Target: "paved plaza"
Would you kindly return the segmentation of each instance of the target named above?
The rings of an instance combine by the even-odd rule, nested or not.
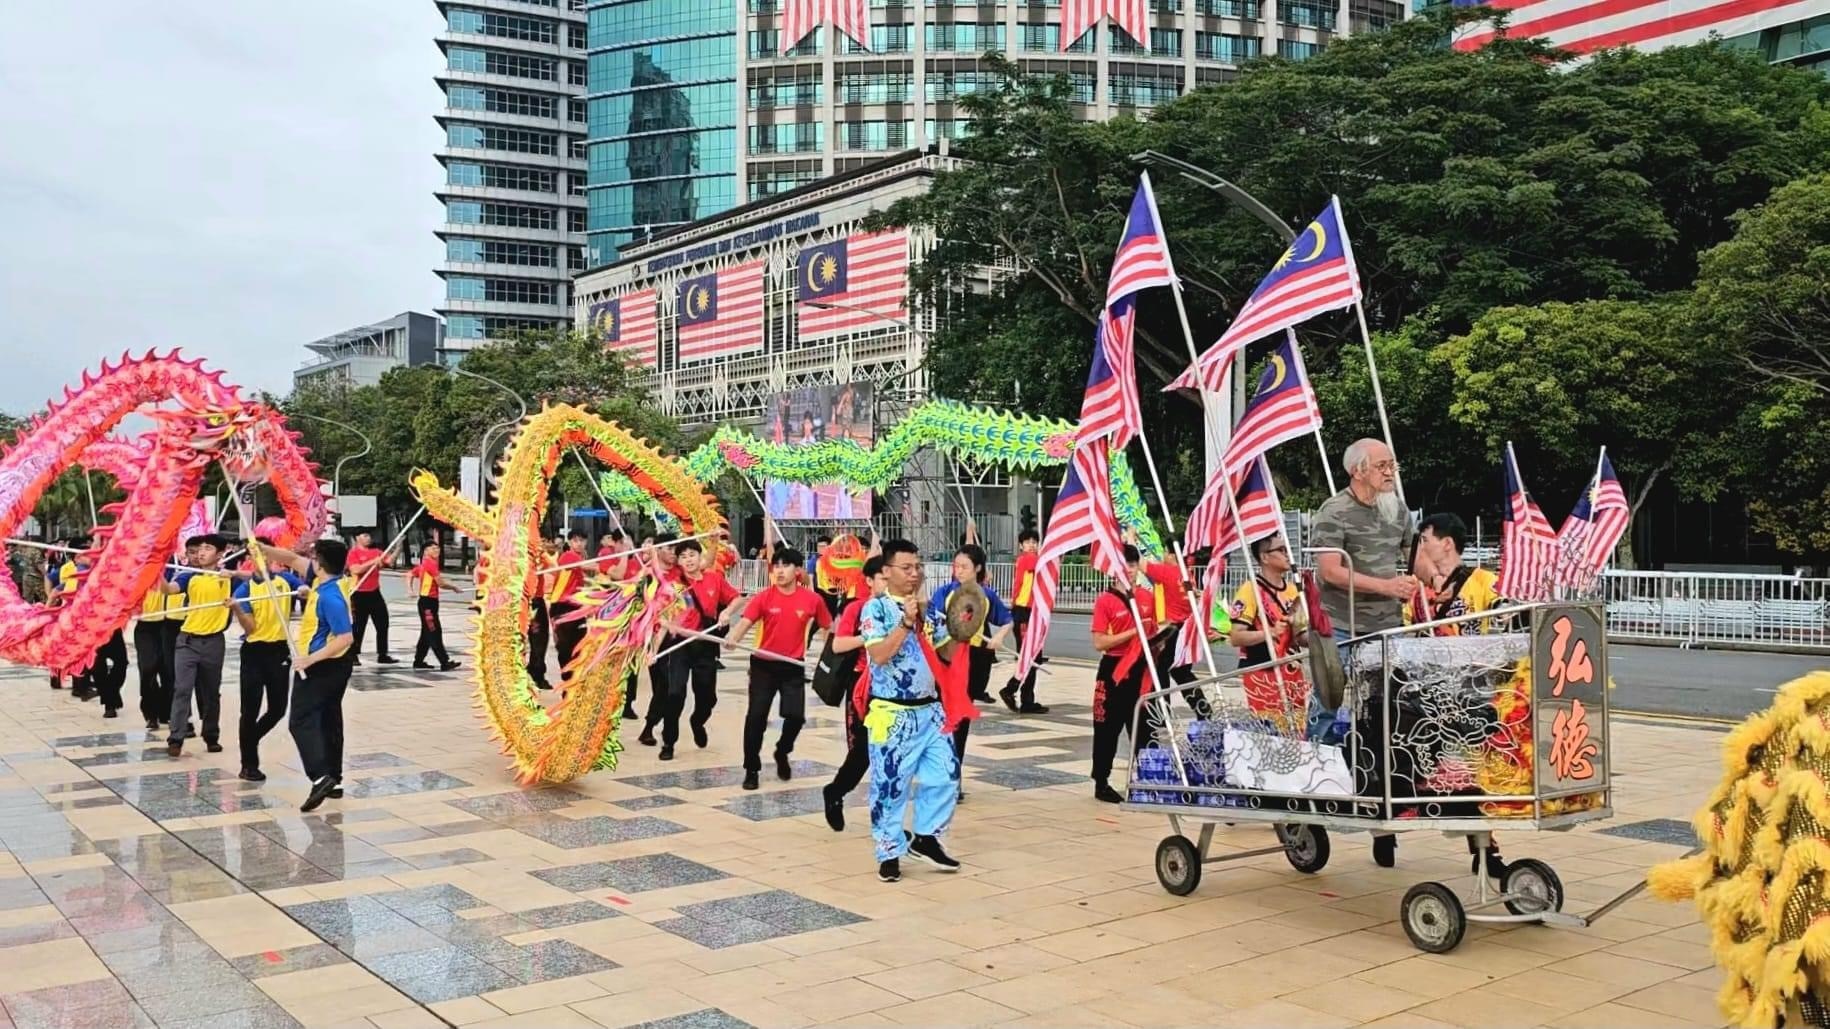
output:
[[[120,720],[48,688],[40,670],[0,668],[7,697],[0,732],[0,1027],[506,1026],[797,1027],[818,1025],[1017,1026],[1716,1026],[1716,973],[1691,909],[1638,897],[1589,930],[1472,927],[1460,950],[1438,958],[1414,951],[1394,918],[1402,892],[1427,878],[1465,882],[1469,859],[1460,839],[1407,834],[1391,871],[1372,864],[1365,836],[1337,836],[1330,866],[1303,877],[1276,854],[1212,867],[1193,896],[1166,895],[1151,866],[1166,820],[1095,803],[1087,778],[1091,669],[1058,660],[1041,682],[1046,717],[992,712],[971,733],[963,803],[947,843],[965,868],[953,876],[910,862],[897,885],[877,881],[860,790],[842,835],[824,825],[819,789],[843,755],[838,719],[814,700],[791,780],[741,791],[742,658],[722,675],[710,746],[664,764],[625,727],[622,766],[556,789],[519,789],[471,707],[470,669],[446,675],[364,665],[348,697],[348,796],[301,816],[307,785],[284,727],[266,740],[264,784],[236,779],[233,688],[225,689],[223,754],[192,746],[176,761],[134,719],[134,688]],[[1688,818],[1714,778],[1723,726],[1616,719],[1616,818],[1566,834],[1502,833],[1506,856],[1547,859],[1566,883],[1569,910],[1588,911],[1689,846]],[[1216,846],[1237,851],[1266,845],[1267,829],[1220,829]],[[412,620],[396,606],[396,656]],[[448,604],[453,641],[469,618]]]

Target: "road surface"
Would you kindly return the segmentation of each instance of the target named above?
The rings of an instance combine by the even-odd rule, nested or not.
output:
[[[1772,690],[1812,670],[1830,670],[1830,655],[1800,655],[1722,650],[1701,650],[1616,644],[1610,650],[1616,687],[1611,700],[1617,710],[1701,718],[1738,720],[1772,703]],[[1093,660],[1088,615],[1064,613],[1054,617],[1046,653],[1069,660]],[[1233,666],[1229,656],[1217,654],[1224,669]]]

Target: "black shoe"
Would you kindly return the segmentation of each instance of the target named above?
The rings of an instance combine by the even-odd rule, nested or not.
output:
[[[639,717],[638,713],[633,705],[626,705],[622,713],[621,718],[627,721],[632,721]]]
[[[966,795],[963,789],[959,789],[956,794],[956,804],[964,803],[966,799]]]
[[[146,729],[150,732],[157,732],[161,726],[161,722],[155,718],[146,719]]]
[[[708,745],[709,740],[706,728],[702,725],[695,724],[690,726],[696,747],[703,749]]]
[[[331,799],[342,799],[344,796],[344,791],[340,784],[331,788],[327,795]]]
[[[318,808],[337,786],[337,782],[332,776],[324,776],[313,783],[311,790],[299,809],[303,812],[309,812]]]
[[[788,755],[778,752],[774,756],[779,779],[786,781],[792,779],[792,769]]]
[[[1050,662],[1050,658],[1044,655],[1040,655],[1035,658],[1034,663],[1039,666],[1048,664]]]
[[[670,761],[674,759],[675,751],[673,745],[664,745],[660,750],[658,756],[659,760],[664,761]]]
[[[882,883],[894,883],[900,881],[900,865],[898,859],[894,858],[881,862],[879,868],[879,878]]]
[[[244,781],[257,782],[265,781],[267,777],[259,769],[248,767],[240,770],[238,777]]]
[[[759,789],[759,773],[755,771],[746,771],[744,779],[742,784],[742,788],[747,791],[754,791]]]
[[[168,743],[166,750],[168,757],[177,758],[182,755],[182,742],[177,743]]]
[[[429,670],[433,667],[430,663],[423,661],[415,660],[412,665],[413,669],[424,670]]]
[[[1503,882],[1509,867],[1500,854],[1496,845],[1489,845],[1484,852],[1486,876],[1497,883]],[[1471,874],[1478,874],[1482,868],[1482,853],[1476,851],[1471,837],[1469,843],[1471,854]]]
[[[1021,713],[1017,700],[1019,687],[1013,683],[999,691],[999,697],[1012,713]]]
[[[657,745],[657,740],[653,734],[651,726],[645,726],[638,737],[638,741],[641,745],[652,747]]]
[[[969,699],[976,703],[980,703],[988,705],[993,704],[993,699],[989,692],[981,692],[979,693],[969,693]]]
[[[460,662],[454,661],[448,661],[443,663],[439,666],[439,670],[443,672],[447,672],[456,670],[462,667]]]
[[[829,827],[835,832],[843,832],[845,825],[845,819],[843,809],[843,797],[834,795],[830,786],[823,790],[825,819]]]
[[[1391,868],[1395,866],[1397,840],[1395,835],[1380,835],[1373,838],[1372,847],[1373,858],[1377,866],[1384,868]]]
[[[389,655],[384,654],[377,657],[377,663],[385,665],[398,663],[398,660]]]
[[[1044,705],[1037,703],[1031,703],[1021,707],[1018,713],[1028,715],[1045,715],[1050,712],[1050,708]]]
[[[220,743],[216,741],[206,741],[206,750],[210,753],[221,753],[224,749]]]
[[[105,707],[103,717],[111,719],[118,717],[118,708],[112,707]]]
[[[352,666],[361,666],[363,662],[358,655],[352,655],[351,659],[352,661]]]
[[[908,853],[935,866],[940,870],[946,872],[957,872],[961,863],[945,852],[937,838],[929,835],[915,835],[909,846]]]
[[[72,690],[72,697],[81,701],[87,701],[95,698],[96,694],[93,690],[83,689]]]
[[[1122,803],[1124,798],[1107,783],[1100,782],[1096,784],[1094,796],[1100,802],[1115,804]]]

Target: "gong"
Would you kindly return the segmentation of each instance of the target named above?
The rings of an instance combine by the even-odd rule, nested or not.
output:
[[[988,600],[982,588],[976,582],[960,584],[947,599],[945,623],[949,640],[941,649],[941,656],[950,658],[953,644],[967,644],[982,632],[986,624],[989,612]]]

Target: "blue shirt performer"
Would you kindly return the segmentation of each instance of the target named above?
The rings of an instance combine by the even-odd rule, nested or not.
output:
[[[900,878],[900,858],[906,853],[947,872],[957,871],[960,863],[945,853],[939,840],[949,826],[957,803],[960,768],[959,755],[943,730],[945,717],[936,680],[921,640],[923,567],[917,546],[905,539],[887,540],[881,549],[889,593],[868,602],[858,618],[869,664],[870,698],[863,725],[866,730],[872,777],[870,815],[880,881],[896,883]],[[912,795],[914,811],[912,835],[903,825]]]

